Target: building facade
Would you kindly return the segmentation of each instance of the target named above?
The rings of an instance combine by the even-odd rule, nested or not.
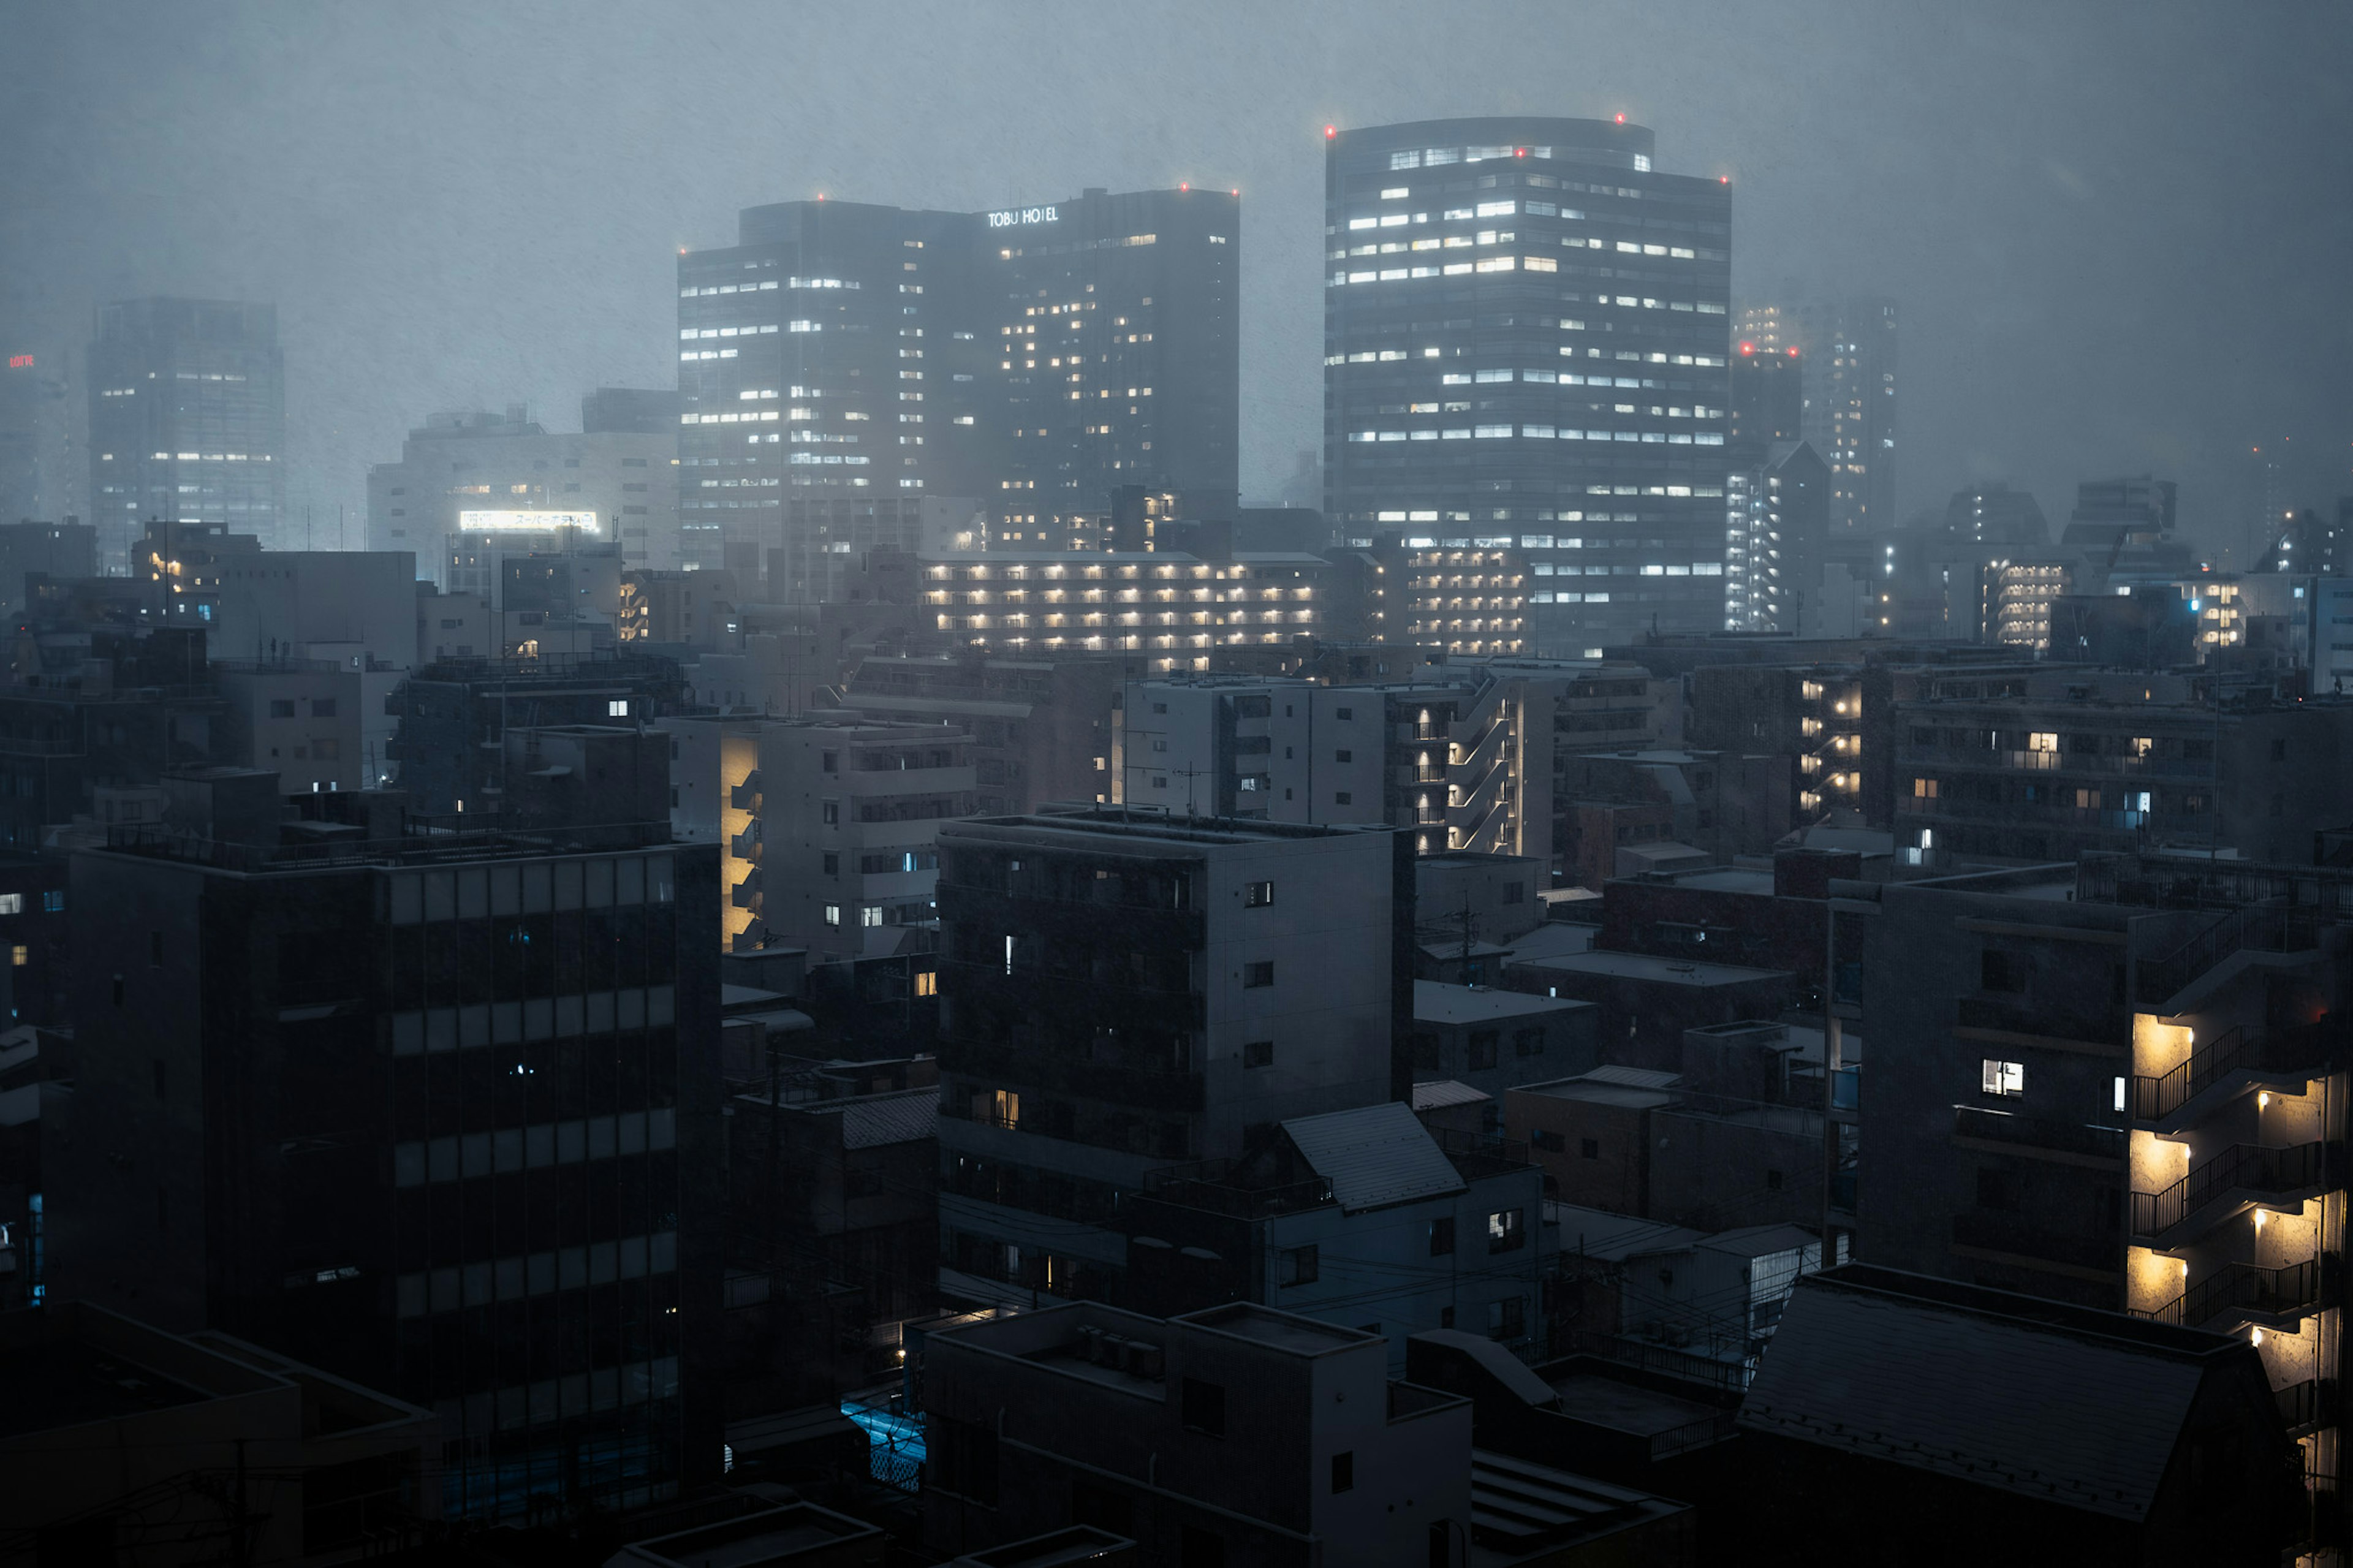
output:
[[[940,829],[942,1291],[976,1302],[1110,1294],[1129,1264],[1126,1237],[1114,1226],[1119,1194],[1142,1190],[1149,1170],[1243,1155],[1284,1120],[1391,1099],[1401,1091],[1391,1046],[1410,1009],[1410,883],[1398,836],[1382,830],[1231,824],[1194,826],[1112,808],[955,823]]]
[[[514,404],[501,415],[480,411],[437,414],[408,433],[399,462],[371,466],[368,476],[368,548],[411,552],[444,589],[486,591],[491,584],[452,575],[455,556],[546,547],[541,542],[566,532],[583,542],[614,547],[628,567],[670,571],[702,563],[683,552],[679,535],[676,418],[656,430],[600,392],[584,402],[584,416],[595,412],[598,427],[577,434],[548,431]]]
[[[451,1516],[522,1521],[556,1497],[592,1495],[617,1507],[659,1499],[717,1468],[718,1414],[685,1391],[719,1304],[717,1012],[715,854],[623,829],[554,849],[482,835],[325,840],[240,842],[221,818],[219,838],[132,831],[75,858],[72,902],[83,951],[116,955],[77,971],[76,1016],[91,1050],[77,1089],[101,1137],[81,1139],[50,1175],[59,1288],[170,1327],[225,1329],[407,1399],[440,1415],[445,1504]]]
[[[1617,121],[1528,117],[1428,121],[1326,133],[1324,510],[1345,538],[1368,540],[1381,524],[1425,525],[1431,537],[1475,549],[1516,548],[1540,575],[1577,577],[1532,611],[1534,652],[1573,656],[1659,625],[1667,630],[1712,628],[1720,619],[1731,193],[1722,181],[1657,172],[1650,130]]]
[[[1840,300],[1786,300],[1742,309],[1736,336],[1763,354],[1796,351],[1807,368],[1800,437],[1814,447],[1831,470],[1831,525],[1833,534],[1889,531],[1896,525],[1895,458],[1897,436],[1898,304],[1885,296],[1861,296]]]
[[[132,551],[150,519],[222,524],[271,546],[291,542],[285,531],[283,366],[273,305],[150,297],[102,306],[88,352],[90,495],[103,569],[127,570]]]

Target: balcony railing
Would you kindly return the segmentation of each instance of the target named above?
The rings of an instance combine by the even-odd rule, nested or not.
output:
[[[2334,1400],[2325,1400],[2323,1384],[2316,1378],[2274,1390],[2274,1396],[2283,1424],[2291,1436],[2299,1435],[2325,1424],[2324,1410]]]
[[[1962,996],[1955,999],[1956,1026],[2008,1033],[2122,1045],[2129,1038],[2130,1025],[2121,1012],[2083,1013],[1983,997]]]
[[[1253,1183],[1234,1180],[1236,1162],[1220,1160],[1201,1162],[1145,1172],[1145,1189],[1147,1195],[1187,1207],[1242,1218],[1286,1215],[1328,1205],[1334,1201],[1329,1180],[1318,1177],[1288,1183]]]
[[[2315,1142],[2283,1148],[2235,1144],[2193,1169],[2180,1180],[2158,1193],[2132,1193],[2134,1235],[2146,1238],[2162,1235],[2218,1197],[2233,1191],[2269,1194],[2286,1193],[2319,1184],[2324,1169],[2324,1144]]]
[[[2164,1074],[2152,1076],[2136,1075],[2133,1081],[2135,1115],[2138,1120],[2152,1121],[2170,1115],[2188,1100],[2233,1071],[2261,1066],[2264,1054],[2264,1036],[2237,1026],[2202,1047],[2195,1047],[2189,1057]]]
[[[2127,1152],[2129,1135],[2126,1130],[2009,1113],[1968,1106],[1955,1106],[1954,1136],[2014,1146],[2121,1161]]]
[[[1965,1211],[1953,1215],[1952,1238],[1956,1244],[2086,1269],[2120,1272],[2122,1265],[2120,1244],[2111,1237],[2055,1230],[2034,1225],[2018,1216],[2002,1213]]]
[[[2228,1313],[2257,1313],[2274,1316],[2291,1315],[2316,1304],[2320,1277],[2320,1261],[2316,1258],[2280,1268],[2267,1268],[2243,1263],[2226,1264],[2186,1289],[2181,1295],[2154,1310],[2131,1310],[2134,1316],[2189,1327],[2201,1327]]]
[[[2308,951],[2317,945],[2318,916],[2315,910],[2284,904],[2248,905],[2229,912],[2163,957],[2138,961],[2135,972],[2143,1003],[2157,1005],[2177,995],[2200,977],[2239,952],[2292,952]]]

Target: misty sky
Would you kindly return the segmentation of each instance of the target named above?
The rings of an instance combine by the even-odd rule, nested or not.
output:
[[[1626,115],[1657,130],[1660,167],[1734,180],[1736,303],[1799,287],[1885,290],[1903,303],[1901,510],[1906,515],[1972,480],[2011,477],[2063,518],[2076,479],[2149,468],[2181,479],[2184,523],[2212,540],[2237,536],[2248,447],[2292,442],[2289,500],[2316,505],[2353,489],[2353,9],[2337,0],[2141,0],[1553,3],[820,4],[85,4],[0,0],[0,329],[9,351],[78,351],[97,300],[154,291],[276,300],[286,354],[291,506],[361,516],[364,472],[431,410],[526,402],[551,428],[577,428],[578,395],[593,384],[673,385],[677,248],[732,242],[739,206],[812,195],[965,209],[1193,180],[1243,191],[1243,493],[1268,495],[1320,437],[1322,126],[1493,112]]]

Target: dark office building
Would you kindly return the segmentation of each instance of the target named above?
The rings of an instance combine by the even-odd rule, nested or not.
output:
[[[55,523],[28,521],[0,522],[0,606],[19,610],[26,603],[26,574],[38,573],[58,579],[87,578],[96,574],[94,531],[90,525],[70,521]]]
[[[985,213],[975,290],[983,348],[1002,351],[981,378],[990,395],[979,416],[997,465],[990,500],[1008,543],[1058,548],[1072,517],[1101,511],[1115,489],[1137,485],[1178,493],[1184,516],[1231,521],[1238,499],[1240,283],[1240,211],[1236,194],[1187,188],[1113,195],[1090,188],[1076,200]]]
[[[40,454],[41,415],[45,394],[35,353],[9,353],[0,363],[0,524],[29,520],[43,511]]]
[[[122,570],[147,519],[227,524],[231,531],[254,535],[267,547],[280,544],[284,505],[284,374],[273,305],[150,297],[102,306],[88,353],[91,506],[104,569]]]
[[[907,496],[974,494],[979,481],[969,461],[976,429],[953,422],[970,395],[977,348],[965,292],[976,220],[968,215],[816,200],[744,209],[735,247],[682,253],[678,259],[680,354],[679,468],[683,553],[700,564],[757,574],[769,550],[794,544],[794,502],[895,501]],[[869,549],[853,530],[805,542],[812,551]]]
[[[1731,357],[1728,442],[1761,444],[1800,440],[1805,403],[1801,357],[1795,347],[1775,352],[1760,351],[1753,342],[1742,341]]]
[[[399,721],[388,752],[402,764],[400,783],[417,810],[434,814],[497,811],[512,766],[501,742],[508,728],[639,723],[681,713],[692,697],[675,660],[653,655],[626,655],[504,660],[454,658],[426,665],[408,676],[386,700],[386,710]]]
[[[409,831],[322,820],[280,827],[269,776],[218,770],[178,784],[210,797],[211,830],[122,829],[74,860],[70,898],[79,952],[112,955],[78,966],[73,1002],[82,1056],[72,1137],[46,1174],[55,1289],[176,1330],[221,1329],[437,1411],[441,1420],[447,1513],[511,1521],[566,1506],[624,1507],[664,1497],[719,1463],[721,1428],[697,1360],[715,1339],[720,1294],[717,1012],[716,848],[670,845],[666,825],[512,835]]]
[[[680,395],[675,390],[600,387],[585,396],[582,403],[582,426],[584,434],[615,433],[674,436],[680,428]]]
[[[1367,542],[1386,524],[1444,548],[1514,548],[1531,563],[1534,652],[1575,657],[1644,632],[1715,630],[1723,618],[1730,191],[1716,180],[1655,173],[1651,131],[1621,122],[1530,117],[1432,121],[1328,133],[1326,172],[1325,511],[1345,539]]]

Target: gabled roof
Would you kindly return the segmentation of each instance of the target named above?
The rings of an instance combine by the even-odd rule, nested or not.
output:
[[[938,1090],[936,1087],[853,1100],[842,1112],[842,1139],[844,1149],[855,1149],[919,1141],[934,1136]]]
[[[1799,1280],[1738,1415],[1740,1426],[2132,1521],[2146,1519],[2204,1375],[2244,1346],[2225,1338],[1888,1270],[1852,1266]]]
[[[1331,1184],[1334,1198],[1345,1211],[1355,1212],[1468,1190],[1466,1183],[1407,1104],[1392,1101],[1283,1121],[1283,1131],[1310,1167]]]
[[[1417,1112],[1469,1104],[1489,1102],[1493,1097],[1458,1080],[1448,1079],[1415,1083],[1412,1087],[1412,1109]]]

